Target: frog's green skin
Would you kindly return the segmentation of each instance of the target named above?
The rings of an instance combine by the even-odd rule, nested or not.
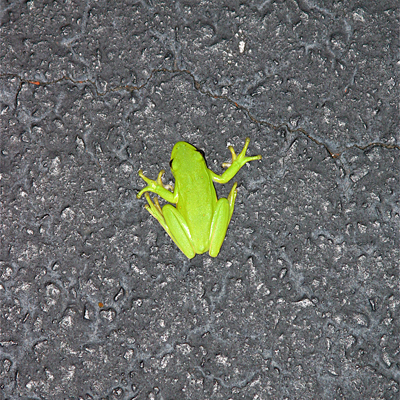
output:
[[[175,179],[175,187],[173,191],[171,186],[163,184],[161,178],[165,171],[161,170],[156,181],[147,178],[140,169],[139,175],[148,185],[137,194],[138,199],[146,192],[154,192],[168,202],[176,204],[176,208],[170,204],[165,205],[161,210],[157,197],[152,202],[148,193],[144,194],[148,203],[145,207],[160,223],[182,252],[190,259],[196,255],[209,251],[210,256],[216,257],[220,250],[234,209],[234,205],[237,192],[235,182],[227,198],[217,198],[213,182],[226,183],[232,179],[244,164],[253,160],[261,160],[261,155],[246,157],[246,152],[251,139],[247,138],[243,149],[240,154],[236,155],[233,147],[229,146],[232,156],[232,163],[222,165],[229,168],[221,175],[217,175],[207,167],[202,154],[193,146],[185,142],[177,142],[172,150],[170,164],[172,173]]]

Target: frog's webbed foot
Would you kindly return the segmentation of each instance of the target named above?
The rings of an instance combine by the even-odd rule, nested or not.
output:
[[[237,158],[237,156],[233,147],[234,146],[230,146],[228,147],[231,153],[232,158],[231,162],[224,162],[222,165],[223,168],[229,168]]]
[[[246,163],[253,160],[258,160],[262,158],[261,155],[246,157],[246,152],[248,148],[250,142],[250,138],[248,137],[247,136],[243,149],[237,156],[234,149],[232,145],[228,147],[231,153],[232,158],[231,162],[226,162],[222,164],[223,168],[228,168],[234,164],[240,164],[240,166],[242,166]]]
[[[162,177],[165,173],[165,170],[161,170],[159,174],[158,175],[156,182],[161,186],[168,190],[173,190],[173,186],[169,184],[164,184],[162,181]]]
[[[168,184],[164,184],[162,181],[162,176],[164,175],[165,171],[164,169],[160,171],[156,180],[153,180],[149,178],[144,175],[142,170],[139,170],[138,174],[147,184],[147,186],[140,191],[137,196],[137,198],[140,198],[145,192],[150,191],[156,192],[158,187],[159,188],[161,187],[167,190],[173,190],[172,186]]]

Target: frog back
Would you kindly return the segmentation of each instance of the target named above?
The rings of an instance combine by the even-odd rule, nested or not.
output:
[[[195,248],[196,253],[201,254],[209,249],[209,239],[211,224],[217,201],[217,198],[213,182],[202,153],[193,146],[185,142],[178,142],[174,147],[171,157],[171,170],[175,179],[175,185],[174,192],[178,192],[178,199],[176,207],[187,223]]]

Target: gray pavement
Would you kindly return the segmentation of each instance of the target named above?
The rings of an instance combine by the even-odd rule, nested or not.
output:
[[[0,164],[1,227],[0,270],[0,400],[73,399],[255,399],[400,399],[400,158],[398,69],[399,21],[396,1],[288,1],[160,2],[149,0],[126,2],[88,1],[45,2],[33,0],[1,3],[0,47],[1,143]],[[235,211],[219,256],[198,255],[190,261],[182,254],[136,196],[144,184],[136,172],[141,169],[151,178],[166,168],[165,182],[174,182],[169,168],[170,151],[179,139],[204,149],[209,168],[221,174],[221,163],[230,159],[228,144],[240,151],[247,136],[251,138],[248,154],[264,157],[247,165],[237,174],[238,190]],[[233,183],[217,186],[218,195],[226,197]]]

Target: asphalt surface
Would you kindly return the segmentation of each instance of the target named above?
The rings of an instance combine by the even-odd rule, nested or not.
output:
[[[400,399],[400,158],[398,69],[399,21],[396,1],[288,1],[160,2],[149,0],[126,2],[87,1],[43,2],[34,0],[2,2],[0,17],[1,172],[0,333],[0,399],[179,399]],[[170,151],[179,139],[204,149],[209,168],[220,175],[222,162],[230,161],[229,145],[240,151],[247,136],[251,138],[248,155],[262,154],[262,160],[249,163],[237,174],[238,192],[234,214],[219,256],[199,255],[188,261],[136,196],[145,185],[136,172],[140,169],[154,180],[161,169],[166,169],[165,182],[174,183],[169,168]],[[217,187],[218,196],[227,196],[233,182]]]

